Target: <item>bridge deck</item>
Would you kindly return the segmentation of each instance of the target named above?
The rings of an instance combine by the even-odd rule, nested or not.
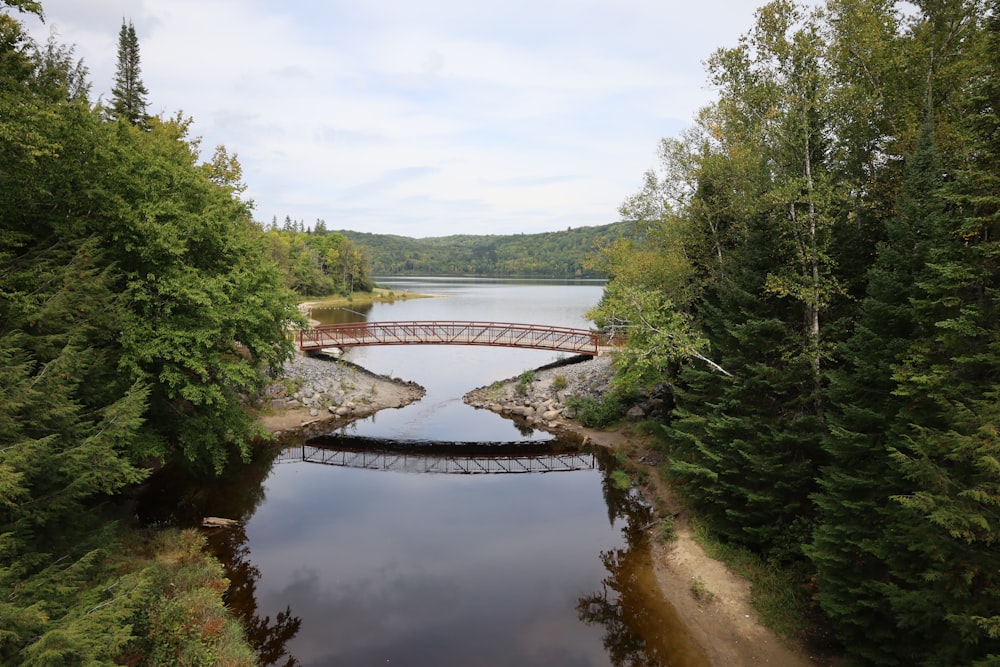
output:
[[[465,321],[397,321],[393,322],[362,322],[319,326],[298,332],[298,344],[302,351],[359,346],[382,345],[417,345],[440,344],[497,346],[547,350],[595,356],[616,342],[602,333],[586,329],[529,324]]]

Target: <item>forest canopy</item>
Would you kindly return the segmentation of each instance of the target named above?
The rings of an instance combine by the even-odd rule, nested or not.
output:
[[[41,13],[40,3],[6,0],[0,10],[0,572],[0,663],[11,664],[177,664],[179,646],[207,661],[212,643],[239,625],[228,621],[219,595],[225,583],[218,565],[200,553],[200,538],[188,536],[163,549],[180,551],[175,567],[138,560],[121,543],[106,500],[144,479],[153,463],[169,461],[211,472],[247,454],[257,429],[244,404],[264,386],[293,350],[285,332],[300,316],[241,193],[238,163],[222,146],[205,162],[187,119],[110,111],[90,100],[87,72],[68,46],[35,44],[7,8]],[[212,625],[221,634],[186,638],[169,625],[182,616]],[[125,49],[137,67],[137,51]],[[244,651],[236,664],[250,664]]]
[[[580,227],[554,232],[508,235],[454,235],[442,237],[416,238],[342,230],[338,232],[356,244],[366,248],[371,258],[371,270],[374,275],[457,275],[503,277],[586,278],[604,278],[602,267],[591,265],[588,258],[597,250],[623,240],[637,239],[639,235],[636,225],[631,222],[620,222],[602,226]]]
[[[641,220],[646,241],[603,254],[612,279],[593,316],[603,327],[628,330],[630,344],[616,378],[621,393],[659,386],[668,392],[663,430],[670,477],[718,538],[800,573],[802,589],[829,620],[853,663],[871,665],[994,665],[1000,663],[1000,184],[1000,3],[977,0],[829,0],[822,8],[776,0],[758,9],[755,23],[736,46],[716,50],[707,65],[717,96],[683,135],[660,142],[660,166],[645,175],[641,189],[622,204],[623,217]]]

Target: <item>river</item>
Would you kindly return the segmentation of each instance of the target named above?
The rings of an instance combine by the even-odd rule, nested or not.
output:
[[[315,666],[396,664],[417,666],[700,665],[668,605],[657,596],[641,526],[648,521],[648,510],[635,493],[617,489],[609,480],[615,457],[601,450],[580,452],[591,464],[572,471],[518,474],[446,474],[414,472],[414,466],[382,465],[375,469],[308,463],[297,454],[260,461],[214,483],[193,488],[169,479],[159,480],[158,494],[170,504],[173,517],[215,515],[241,518],[240,526],[213,534],[212,543],[233,583],[227,600],[242,616],[266,664]],[[414,381],[427,388],[424,399],[403,409],[384,411],[323,439],[350,451],[377,443],[392,450],[389,457],[462,452],[458,443],[509,443],[506,449],[578,452],[578,443],[522,428],[491,412],[465,406],[461,397],[470,390],[558,360],[558,355],[543,351],[453,346],[354,348],[346,358],[375,372]],[[318,320],[486,320],[588,327],[585,312],[600,300],[600,282],[514,281],[461,279],[397,278],[377,281],[390,288],[438,296],[313,313]]]

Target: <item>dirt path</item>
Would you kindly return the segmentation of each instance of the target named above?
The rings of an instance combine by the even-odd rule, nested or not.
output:
[[[750,584],[722,563],[710,557],[695,540],[681,515],[676,522],[677,541],[667,543],[650,539],[655,577],[661,593],[673,606],[695,642],[703,649],[713,666],[722,667],[769,665],[779,667],[813,667],[829,665],[828,660],[811,657],[803,647],[793,646],[759,623],[751,602]],[[628,449],[633,437],[620,431],[598,431],[581,427],[564,426],[586,437],[592,443],[614,449]],[[669,492],[653,473],[650,477],[652,486],[651,492],[669,501]],[[698,579],[705,592],[699,601],[692,592],[692,585]]]

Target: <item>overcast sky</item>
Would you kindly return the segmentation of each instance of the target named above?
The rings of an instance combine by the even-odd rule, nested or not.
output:
[[[142,78],[149,91],[150,112],[194,117],[193,134],[202,137],[205,158],[218,143],[239,155],[258,221],[324,218],[329,228],[423,237],[453,234],[530,233],[615,222],[619,203],[639,187],[643,171],[654,166],[658,139],[679,134],[712,96],[702,64],[718,46],[732,46],[752,24],[755,0],[295,0],[42,0],[47,23],[31,30],[42,42],[54,28],[61,42],[74,45],[92,74],[93,96],[109,98],[115,66],[117,37],[123,18],[134,22],[140,45]]]

